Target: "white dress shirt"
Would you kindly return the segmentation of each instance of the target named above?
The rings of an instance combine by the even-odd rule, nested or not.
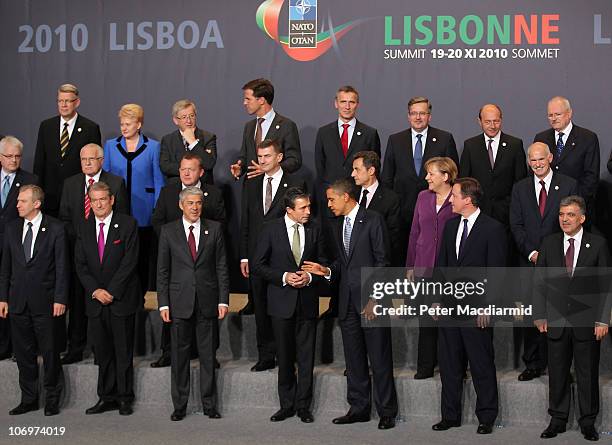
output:
[[[278,189],[280,185],[283,174],[282,167],[277,172],[270,176],[266,173],[264,176],[262,191],[262,210],[265,209],[265,203],[266,191],[268,182],[268,178],[272,177],[272,201],[273,201]]]
[[[349,122],[345,122],[340,119],[338,119],[338,128],[340,139],[342,136],[342,134],[344,130],[343,125],[345,124],[349,124],[349,127],[347,127],[348,135],[348,144],[349,148],[350,146],[355,128],[356,124],[356,118],[352,118]]]
[[[379,184],[378,180],[375,180],[375,182],[367,188],[363,187],[361,189],[359,197],[359,201],[360,203],[363,195],[363,191],[364,189],[368,190],[368,194],[366,196],[366,208],[368,208],[376,191],[378,188]]]
[[[499,147],[501,131],[499,131],[495,137],[491,138],[487,135],[483,133],[483,134],[485,141],[485,146],[488,153],[489,140],[491,139],[494,141],[491,143],[493,154],[493,159],[495,163]]]
[[[417,138],[417,134],[422,134],[421,142],[422,146],[422,154],[424,155],[426,147],[426,143],[427,137],[428,127],[427,127],[420,133],[411,128],[412,144],[413,156],[414,156],[416,145],[418,140]]]
[[[113,211],[111,211],[109,215],[103,220],[99,220],[96,216],[96,240],[98,239],[100,230],[100,223],[104,223],[103,230],[105,245],[109,237],[108,236],[109,229],[113,215]]]
[[[198,179],[198,182],[191,187],[194,187],[201,188],[201,183]],[[187,186],[181,182],[181,189],[183,190],[188,187],[189,186]]]
[[[22,235],[22,244],[23,244],[28,228],[28,222],[32,222],[32,241],[31,246],[30,257],[32,257],[34,248],[36,241],[37,236],[40,228],[43,216],[40,211],[32,220],[28,220],[24,218],[24,221]]]
[[[100,169],[94,176],[85,175],[85,193],[87,193],[89,186],[89,182],[90,178],[93,178],[94,179],[94,183],[96,183],[100,181],[101,172],[102,170]]]
[[[262,131],[261,138],[262,142],[266,137],[269,129],[276,115],[274,110],[273,107],[270,111],[263,116],[264,120],[261,125]],[[257,126],[256,124],[254,135],[255,140]]]
[[[284,220],[291,250],[293,253],[293,247],[294,225],[297,223],[290,218],[285,213]],[[300,256],[303,256],[305,244],[305,230],[303,224],[298,224],[298,232],[300,240]],[[284,272],[282,278],[283,286],[287,285],[286,280],[286,276],[288,272]],[[312,280],[312,277],[310,273],[308,273],[309,279],[308,286]]]
[[[59,133],[59,137],[61,140],[61,135],[63,131],[65,122],[68,122],[68,128],[69,139],[71,139],[78,115],[78,112],[74,117],[67,121],[64,120],[63,117],[60,117]]]
[[[14,181],[16,174],[16,172],[8,173],[3,169],[1,169],[0,178],[0,192],[1,192],[4,185],[5,178],[8,176],[9,178],[9,182],[8,186],[10,191],[10,189]],[[7,195],[8,197],[8,192]]]
[[[569,247],[570,246],[569,241],[570,237],[574,239],[574,255],[572,269],[572,275],[573,275],[576,265],[580,250],[582,238],[584,232],[582,227],[575,235],[571,237],[564,233],[563,241],[564,251],[564,255],[566,254]]]
[[[535,175],[533,176],[534,184],[534,189],[536,197],[536,201],[539,206],[539,201],[540,191],[542,187],[540,184],[540,179]],[[553,171],[549,170],[548,174],[542,179],[546,185],[544,185],[546,192],[547,196],[548,196],[550,188],[553,175]],[[531,261],[532,256],[539,251],[535,250],[528,254],[527,261]]]
[[[459,248],[463,231],[464,224],[464,220],[467,219],[468,223],[467,224],[467,228],[468,232],[467,234],[468,238],[471,231],[476,220],[480,214],[480,210],[478,207],[471,215],[466,218],[461,216],[461,218],[459,226],[456,237],[456,251],[457,259],[459,256]],[[467,243],[467,237],[466,240]]]
[[[573,123],[570,121],[566,128],[565,128],[560,132],[564,133],[562,137],[564,148],[567,143],[568,137],[573,127]],[[556,146],[559,136],[559,132],[555,130],[555,146]]]
[[[188,149],[191,151],[197,144],[199,141],[200,140],[196,138],[192,143],[188,145]],[[183,132],[179,130],[179,132],[181,135],[183,143],[184,146],[187,141],[183,135]],[[195,129],[194,130],[195,132]]]

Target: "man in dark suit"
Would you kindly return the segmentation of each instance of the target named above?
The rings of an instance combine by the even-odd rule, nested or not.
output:
[[[445,318],[439,328],[439,366],[442,385],[441,404],[442,420],[431,428],[435,431],[441,431],[460,426],[464,375],[466,370],[466,361],[469,365],[476,394],[476,415],[479,421],[477,434],[490,434],[498,412],[498,395],[492,336],[489,316],[480,315],[475,319],[461,321]],[[506,230],[503,225],[480,210],[479,205],[482,198],[482,193],[478,181],[472,178],[460,178],[455,181],[450,199],[453,212],[461,216],[449,220],[444,227],[442,244],[436,264],[444,274],[444,268],[487,268],[504,267],[506,263]],[[459,301],[453,295],[444,306],[453,307]]]
[[[203,180],[209,184],[214,184],[213,169],[217,159],[216,134],[197,128],[197,112],[195,103],[190,100],[184,99],[176,102],[172,108],[173,122],[179,129],[162,137],[159,159],[161,171],[169,178],[180,177],[179,164],[184,154],[189,153],[196,155],[200,158],[206,173]]]
[[[12,136],[0,137],[0,165],[3,167],[0,175],[0,253],[2,248],[5,229],[8,223],[18,218],[18,214],[16,206],[19,189],[22,185],[31,184],[37,184],[37,177],[29,172],[25,171],[20,168],[23,150],[23,144],[16,138]],[[0,361],[12,356],[12,349],[10,335],[10,324],[8,320],[0,317]]]
[[[483,194],[483,200],[480,206],[481,211],[502,223],[505,227],[509,227],[509,211],[511,194],[513,185],[527,175],[526,161],[522,140],[502,132],[502,112],[500,106],[493,104],[486,104],[479,110],[478,121],[484,133],[465,140],[459,167],[459,177],[472,177],[478,180],[481,186]]]
[[[221,191],[213,185],[205,183],[202,178],[205,174],[201,159],[193,153],[185,153],[181,159],[179,171],[180,177],[178,181],[171,181],[162,189],[151,218],[152,225],[158,237],[163,225],[181,218],[182,212],[179,206],[179,194],[183,188],[194,186],[203,190],[203,206],[202,213],[205,218],[224,224],[226,219],[224,203]],[[162,354],[159,359],[151,363],[151,367],[155,368],[169,366],[171,354],[170,328],[170,324],[162,324],[161,347]]]
[[[251,120],[245,124],[240,154],[236,163],[230,166],[231,173],[237,180],[246,173],[248,180],[264,173],[258,163],[257,147],[260,142],[266,139],[271,140],[277,140],[284,156],[281,166],[288,173],[295,173],[302,166],[302,157],[298,130],[296,124],[288,118],[276,113],[272,106],[274,98],[274,87],[268,79],[256,79],[246,83],[242,88],[244,93],[243,104],[248,115],[255,115],[256,119]]]
[[[79,224],[75,253],[75,269],[84,289],[87,316],[90,324],[96,358],[99,369],[97,392],[99,400],[94,406],[86,410],[86,414],[98,414],[110,410],[119,409],[119,415],[132,415],[132,403],[134,398],[133,383],[133,352],[135,313],[142,304],[139,277],[135,272],[136,268],[139,248],[136,222],[132,217],[113,210],[114,198],[111,188],[104,182],[100,181],[91,185],[88,191],[93,215]]]
[[[610,318],[610,277],[606,268],[610,266],[609,250],[604,238],[584,231],[586,206],[583,198],[575,195],[563,198],[560,203],[558,218],[563,233],[555,233],[545,238],[540,246],[536,268],[536,285],[534,289],[534,323],[542,333],[547,333],[549,369],[549,412],[551,419],[549,426],[541,434],[541,438],[551,438],[565,431],[570,411],[571,378],[570,373],[572,361],[576,372],[577,395],[580,412],[578,420],[583,436],[590,441],[598,440],[599,436],[594,426],[599,410],[599,370],[600,340],[607,335]]]
[[[157,288],[160,314],[164,323],[171,323],[171,390],[174,409],[170,420],[179,421],[185,417],[190,387],[190,355],[192,332],[195,327],[200,366],[200,393],[204,414],[213,420],[221,417],[216,408],[215,358],[218,330],[218,321],[227,315],[229,300],[229,276],[227,267],[223,231],[220,223],[201,218],[203,199],[203,191],[195,187],[186,187],[179,196],[183,217],[179,220],[166,224],[162,229],[159,242]]]
[[[402,245],[406,246],[414,209],[419,192],[428,187],[425,177],[427,173],[423,167],[426,161],[434,156],[449,157],[459,166],[459,160],[454,139],[450,133],[430,126],[432,105],[428,98],[422,97],[412,97],[408,104],[408,119],[410,123],[410,128],[395,134],[389,137],[384,159],[381,181],[386,187],[390,188],[402,197],[402,214],[406,219],[406,225],[402,233]],[[401,261],[405,263],[405,251]]]
[[[400,259],[406,253],[406,246],[400,244],[402,240],[401,233],[403,227],[400,207],[400,197],[392,190],[387,188],[377,180],[380,173],[380,157],[375,151],[361,151],[355,154],[352,164],[353,168],[351,175],[359,189],[359,205],[366,208],[380,213],[383,217],[388,234],[389,245],[386,247],[391,267],[401,267],[406,263],[400,264]]]
[[[519,254],[519,266],[527,268],[521,275],[521,295],[531,300],[533,268],[536,264],[541,243],[544,237],[560,231],[557,209],[562,198],[578,193],[576,180],[555,172],[550,167],[553,157],[547,145],[537,141],[528,148],[528,160],[534,175],[517,182],[513,187],[510,211],[510,226]],[[521,381],[528,381],[540,376],[547,366],[546,336],[541,334],[534,326],[527,326],[521,329],[524,350],[522,358],[527,368],[517,377]]]
[[[286,212],[284,217],[271,221],[265,225],[257,246],[257,251],[252,272],[267,282],[268,313],[272,319],[272,323],[277,341],[277,353],[279,366],[278,377],[278,389],[280,408],[271,418],[272,422],[281,421],[294,415],[296,411],[301,420],[307,424],[314,421],[311,411],[313,384],[313,374],[317,318],[319,310],[318,282],[322,280],[320,276],[314,276],[299,269],[305,260],[325,264],[324,240],[320,227],[309,222],[311,204],[309,195],[298,188],[289,188],[284,197]],[[297,361],[297,379],[295,367]]]
[[[19,383],[22,395],[20,405],[9,411],[9,415],[19,415],[38,409],[39,389],[37,351],[42,354],[44,367],[45,416],[58,415],[60,398],[63,387],[63,373],[54,332],[54,318],[64,314],[68,298],[69,276],[64,228],[61,222],[40,212],[45,193],[37,185],[23,185],[17,199],[17,209],[20,217],[6,225],[0,272],[0,317],[5,318],[10,314],[12,335],[19,372]]]
[[[556,172],[574,178],[578,184],[578,194],[585,199],[587,206],[587,225],[594,223],[593,219],[596,193],[599,184],[600,162],[600,153],[598,137],[594,132],[572,123],[572,110],[569,100],[563,97],[557,96],[549,100],[547,107],[547,115],[551,128],[537,134],[533,142],[542,142],[548,145],[553,155],[552,169]]]
[[[77,228],[91,216],[91,201],[86,191],[92,184],[102,181],[109,186],[114,197],[114,210],[120,213],[129,214],[128,198],[124,182],[122,178],[102,170],[104,155],[102,147],[91,142],[80,149],[81,172],[65,179],[60,204],[59,217],[65,224],[69,246],[69,258],[73,258]],[[69,364],[81,361],[87,341],[87,319],[85,311],[85,300],[83,290],[76,272],[72,266],[72,283],[69,303],[67,337],[67,352],[62,358],[62,364]],[[62,338],[59,343],[64,343]],[[69,261],[73,265],[74,261]]]
[[[264,140],[258,145],[257,154],[259,167],[264,173],[253,180],[248,180],[243,188],[242,203],[240,245],[239,249],[241,261],[240,266],[242,275],[249,280],[250,296],[252,300],[247,303],[247,310],[243,309],[242,314],[255,313],[256,331],[258,354],[258,362],[250,369],[255,372],[275,368],[275,348],[273,331],[267,309],[266,286],[265,282],[260,278],[250,274],[250,266],[255,258],[257,244],[263,227],[266,222],[282,217],[285,213],[284,200],[284,194],[290,187],[298,187],[305,189],[304,181],[288,173],[281,167],[284,156],[278,141]]]
[[[41,186],[45,192],[45,213],[56,217],[59,211],[61,194],[64,180],[80,172],[80,149],[88,143],[101,144],[101,135],[99,125],[76,112],[80,102],[78,88],[71,84],[64,84],[59,87],[57,100],[59,115],[44,121],[40,124],[34,160],[33,172],[38,176]]]
[[[378,429],[389,429],[394,427],[398,408],[393,372],[391,330],[388,326],[367,327],[362,324],[362,314],[368,322],[375,318],[373,311],[373,300],[361,295],[361,268],[366,267],[385,267],[389,265],[385,249],[387,244],[383,218],[380,214],[358,205],[353,195],[354,185],[351,180],[344,178],[333,183],[327,190],[328,205],[334,214],[338,217],[335,232],[335,245],[338,251],[337,258],[330,268],[306,260],[301,268],[307,272],[320,275],[339,281],[339,319],[345,353],[347,377],[347,397],[350,408],[346,415],[333,419],[333,424],[347,424],[370,421],[371,407],[371,392],[369,360],[374,382],[374,402],[380,418]]]

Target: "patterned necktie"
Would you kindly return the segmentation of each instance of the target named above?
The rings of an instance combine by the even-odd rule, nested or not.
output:
[[[33,233],[32,228],[33,224],[32,222],[28,222],[27,224],[28,228],[26,232],[26,234],[24,238],[23,245],[24,254],[26,262],[28,262],[31,258],[32,243],[33,237]]]
[[[10,177],[8,174],[4,179],[2,186],[1,195],[1,206],[4,207],[6,206],[8,194],[9,194],[10,186]]]
[[[417,141],[415,146],[414,155],[414,165],[416,173],[418,176],[420,173],[423,155],[422,140],[422,134],[417,134],[416,137],[417,137]]]
[[[539,194],[539,209],[541,217],[543,218],[546,205],[547,198],[547,194],[545,184],[546,183],[542,180],[539,181],[541,188]]]
[[[104,254],[105,244],[104,230],[103,229],[105,225],[106,224],[102,222],[100,223],[99,224],[98,245],[98,251],[100,262],[101,264],[103,259]]]
[[[186,153],[187,152],[191,151],[190,150],[189,145],[190,147],[190,145],[187,140],[183,138],[183,141]]]
[[[560,132],[559,135],[556,146],[556,151],[557,157],[558,159],[561,155],[564,148],[563,138],[564,134],[565,133]]]
[[[271,206],[272,200],[272,182],[273,178],[268,176],[267,181],[265,194],[264,209],[264,215],[267,214]]]
[[[492,145],[493,139],[489,139],[488,142],[488,154],[491,167],[492,170],[494,167],[494,157]]]
[[[297,223],[292,226],[294,228],[292,244],[292,253],[297,266],[299,266],[301,259],[301,248],[299,230],[299,224]]]
[[[196,244],[195,239],[194,233],[193,232],[194,226],[189,226],[188,246],[193,260],[195,262],[197,254]]]
[[[256,129],[255,138],[256,148],[258,144],[262,142],[262,136],[263,132],[262,128],[262,124],[265,119],[265,118],[261,117],[263,118],[257,118],[257,122]]]
[[[344,156],[346,158],[348,151],[349,146],[348,135],[348,129],[350,125],[345,123],[346,124],[342,124],[343,130],[341,136],[341,144]]]
[[[468,221],[467,219],[463,219],[463,229],[460,241],[459,247],[458,258],[460,258],[462,254],[465,244],[465,242],[468,236]]]
[[[65,155],[68,147],[69,141],[68,125],[70,125],[66,122],[65,121],[63,128],[60,138],[60,147],[61,157],[63,158]]]
[[[570,277],[573,275],[574,253],[574,238],[569,238],[568,241],[569,242],[569,246],[566,252],[565,257],[565,263],[567,272]]]
[[[84,215],[86,220],[87,220],[90,214],[91,210],[91,203],[90,198],[88,194],[89,187],[94,183],[94,179],[89,177],[87,189],[85,192],[84,203]]]
[[[343,233],[343,243],[345,252],[347,256],[348,257],[350,249],[350,242],[352,229],[350,217],[346,216],[345,221]]]
[[[367,208],[367,194],[370,192],[366,189],[364,189],[362,193],[362,197],[359,203],[360,206],[366,208]]]

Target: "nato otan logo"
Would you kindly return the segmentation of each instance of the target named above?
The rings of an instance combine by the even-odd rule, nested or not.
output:
[[[317,0],[289,0],[289,48],[317,48]]]

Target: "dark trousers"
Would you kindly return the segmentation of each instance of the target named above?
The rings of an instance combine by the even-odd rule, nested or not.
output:
[[[195,326],[197,348],[199,353],[200,373],[200,393],[203,409],[216,408],[215,361],[216,347],[218,335],[218,318],[209,318],[202,316],[196,304],[193,315],[188,319],[172,318],[171,327],[171,392],[174,409],[182,411],[186,410],[189,396],[190,384],[190,362],[192,333]]]
[[[576,373],[577,392],[580,415],[578,422],[581,427],[593,426],[599,411],[599,372],[600,342],[593,338],[586,340],[580,340],[575,337],[573,328],[565,327],[560,337],[556,339],[548,338],[549,384],[549,413],[552,418],[551,422],[557,425],[565,425],[568,421],[570,406],[570,370],[573,359]]]
[[[433,320],[430,316],[424,316],[419,318],[419,330],[417,358],[417,372],[427,374],[432,374],[437,364],[438,332],[437,322]]]
[[[462,414],[462,397],[466,358],[469,365],[477,398],[476,403],[476,415],[480,423],[487,424],[493,424],[498,414],[498,395],[492,336],[492,328],[482,329],[475,327],[439,327],[439,366],[442,385],[441,409],[442,419],[453,422],[461,422]]]
[[[91,334],[99,369],[97,391],[99,398],[105,401],[121,401],[130,402],[134,400],[133,381],[134,377],[133,362],[134,332],[135,316],[131,315],[121,317],[113,314],[109,306],[103,306],[100,316],[90,318]]]
[[[304,319],[300,310],[296,308],[296,312],[291,318],[287,319],[272,317],[272,323],[277,341],[278,373],[278,390],[280,407],[284,409],[310,409],[312,399],[314,359],[316,336],[316,319]],[[297,379],[295,366],[297,360]],[[296,307],[300,308],[299,301]]]
[[[397,397],[393,373],[392,348],[391,332],[389,327],[370,327],[362,328],[361,323],[361,316],[349,301],[346,319],[340,319],[340,323],[346,363],[347,377],[347,398],[351,412],[357,415],[363,414],[369,416],[371,409],[371,385],[369,372],[368,359],[370,360],[374,384],[374,402],[378,415],[396,417],[398,410]]]
[[[10,331],[10,320],[8,319],[0,318],[0,355],[7,355],[12,353],[13,349],[12,350]]]
[[[86,346],[87,342],[88,319],[86,315],[84,290],[75,272],[72,274],[71,289],[67,317],[68,318],[67,337],[67,347],[68,353],[82,354]]]
[[[253,300],[256,328],[256,337],[258,352],[258,361],[274,361],[276,354],[276,347],[273,329],[271,319],[267,311],[267,286],[265,282],[259,278],[251,274],[250,279],[250,289]]]
[[[52,315],[31,314],[27,308],[22,314],[10,313],[12,335],[19,373],[19,383],[22,394],[21,403],[38,403],[39,396],[38,392],[39,384],[38,380],[39,368],[37,360],[38,351],[42,355],[44,368],[44,385],[46,401],[46,405],[59,404],[61,394],[64,384],[63,370],[60,361],[59,351],[55,339],[55,324]]]
[[[171,323],[162,323],[161,342],[160,348],[161,346],[162,355],[170,358],[171,354]],[[192,336],[192,353],[191,358],[197,358],[197,348],[195,332],[195,327]],[[218,351],[219,345],[219,335],[217,335],[217,341],[216,348]]]
[[[544,370],[547,366],[547,359],[548,355],[547,348],[547,337],[545,333],[541,333],[535,326],[521,328],[523,339],[523,352],[522,359],[527,369],[538,370]]]

